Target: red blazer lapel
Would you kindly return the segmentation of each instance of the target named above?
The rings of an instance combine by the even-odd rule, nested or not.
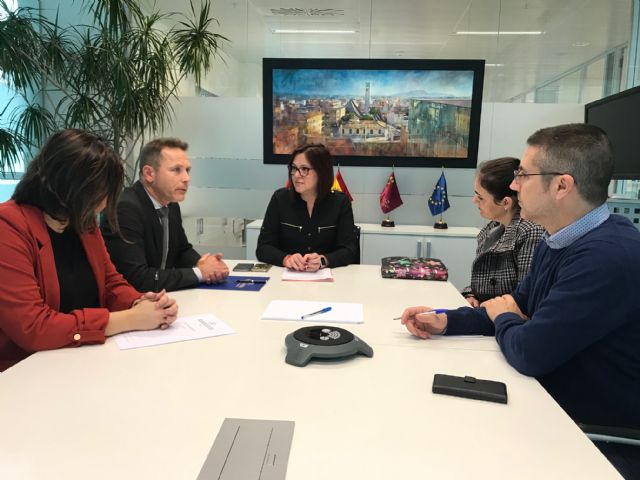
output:
[[[36,207],[28,205],[21,205],[20,207],[34,236],[37,243],[34,247],[37,251],[37,262],[34,266],[36,275],[40,280],[39,282],[45,302],[54,310],[59,310],[60,306],[60,290],[51,242],[42,211]]]

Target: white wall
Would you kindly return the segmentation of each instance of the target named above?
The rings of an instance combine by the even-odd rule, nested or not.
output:
[[[286,182],[286,171],[283,165],[263,165],[262,160],[262,121],[261,66],[257,63],[241,63],[224,54],[224,62],[217,58],[212,72],[204,78],[203,87],[224,97],[182,97],[175,109],[176,117],[172,126],[162,134],[180,137],[189,143],[193,166],[192,186],[182,207],[185,216],[219,216],[261,218],[272,192]],[[524,149],[526,138],[538,128],[568,122],[583,121],[583,104],[513,104],[485,103],[482,108],[479,161],[506,155],[520,157]],[[431,224],[435,221],[425,205],[440,173],[440,169],[396,167],[395,173],[404,204],[392,212],[391,217],[399,224]],[[356,222],[379,223],[383,217],[379,204],[379,195],[391,170],[387,167],[342,167],[341,172],[355,200],[353,205]],[[445,214],[445,220],[452,226],[481,226],[485,223],[471,202],[474,172],[468,169],[448,169],[446,173],[451,208]],[[61,24],[76,24],[89,17],[86,9],[69,7],[66,2],[60,2]],[[42,13],[52,18],[57,13],[58,1],[51,5],[42,3]],[[193,95],[194,84],[186,81],[180,91],[186,95]],[[22,0],[21,5],[34,1]],[[12,189],[8,185],[4,195]]]
[[[229,216],[253,219],[262,217],[271,193],[286,182],[286,168],[281,165],[263,165],[262,160],[262,100],[258,98],[230,98],[184,97],[176,107],[176,118],[172,127],[163,133],[168,136],[177,136],[188,142],[193,165],[192,186],[182,207],[184,216]],[[485,103],[482,110],[479,155],[480,161],[507,155],[521,157],[528,136],[539,128],[563,123],[580,122],[583,118],[583,106],[574,104],[519,104]],[[395,172],[404,205],[392,212],[391,217],[399,224],[431,224],[435,221],[425,205],[440,174],[440,169],[396,167]],[[354,199],[353,205],[356,222],[367,223],[379,223],[383,217],[379,204],[379,194],[384,186],[391,169],[387,167],[341,167],[341,172]],[[467,169],[450,169],[445,171],[451,207],[445,214],[445,219],[451,226],[482,226],[485,222],[472,204],[474,171]]]

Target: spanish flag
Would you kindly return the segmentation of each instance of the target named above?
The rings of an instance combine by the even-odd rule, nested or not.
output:
[[[338,191],[344,193],[351,202],[353,202],[353,198],[350,193],[342,177],[339,166],[338,165],[338,170],[336,176],[334,177],[334,181],[331,190],[334,191]]]

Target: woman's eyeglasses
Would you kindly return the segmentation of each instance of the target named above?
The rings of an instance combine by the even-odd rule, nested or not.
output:
[[[298,167],[294,165],[290,165],[292,166],[289,166],[289,172],[290,176],[293,176],[297,173],[299,173],[301,177],[306,177],[313,168],[304,166]]]

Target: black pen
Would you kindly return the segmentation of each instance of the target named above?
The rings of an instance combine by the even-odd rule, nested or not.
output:
[[[243,280],[236,280],[236,283],[257,284],[266,284],[266,280],[259,280],[245,279]]]

